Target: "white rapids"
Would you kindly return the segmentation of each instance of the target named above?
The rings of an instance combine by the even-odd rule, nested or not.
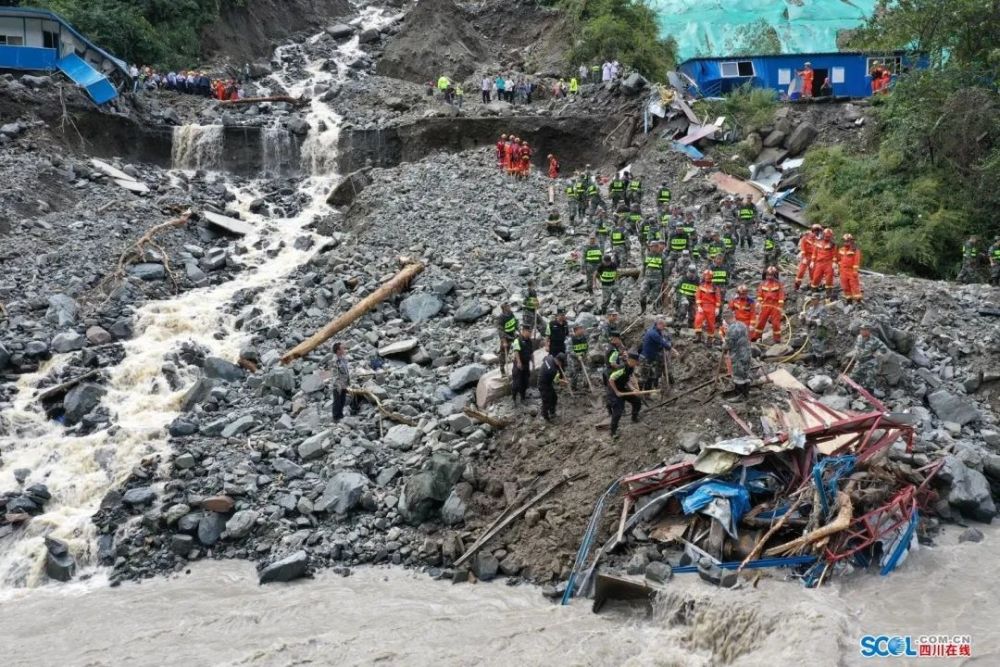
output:
[[[239,290],[261,289],[256,305],[273,314],[273,297],[287,286],[282,279],[309,260],[315,250],[297,250],[293,240],[312,233],[305,228],[329,210],[325,203],[335,163],[339,118],[323,101],[313,98],[306,115],[312,129],[303,149],[303,171],[311,175],[300,187],[310,201],[293,219],[266,219],[249,211],[250,202],[261,195],[255,186],[233,189],[241,216],[253,225],[255,231],[240,241],[247,252],[237,257],[244,267],[233,279],[221,285],[191,290],[177,297],[145,303],[134,314],[135,337],[126,343],[123,362],[107,370],[110,377],[103,403],[114,416],[113,427],[82,437],[67,437],[61,425],[46,418],[33,399],[38,382],[66,359],[57,355],[36,373],[21,377],[13,409],[4,415],[8,432],[0,438],[3,466],[0,470],[0,489],[18,488],[12,472],[23,467],[32,471],[25,484],[45,483],[53,496],[42,515],[34,518],[23,531],[0,543],[0,586],[36,586],[43,578],[45,535],[67,541],[83,573],[95,565],[96,533],[91,520],[106,492],[126,479],[132,469],[146,457],[170,452],[165,427],[178,413],[181,398],[197,377],[182,374],[183,387],[173,392],[160,371],[167,356],[189,340],[208,349],[211,355],[234,360],[247,337],[232,326],[235,316],[224,312],[227,305]],[[188,126],[176,130],[180,143],[174,146],[177,166],[204,168],[219,164],[218,156],[210,154],[221,147],[221,126]],[[309,93],[315,86],[338,81],[346,70],[341,61],[358,54],[357,36],[339,47],[337,72],[323,71],[320,63],[306,59],[306,79],[292,83],[280,72],[273,76],[294,94]],[[390,19],[374,9],[362,12],[363,26],[378,27]],[[279,63],[283,54],[302,47],[296,44],[278,48]]]

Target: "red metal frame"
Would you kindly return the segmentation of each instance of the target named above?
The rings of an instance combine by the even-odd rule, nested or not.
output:
[[[676,486],[704,475],[694,470],[692,462],[684,462],[663,467],[625,477],[621,479],[621,484],[625,491],[626,497],[632,500],[664,488]]]
[[[868,547],[910,521],[918,506],[916,495],[917,486],[909,485],[896,494],[888,503],[854,520],[848,528],[837,535],[834,546],[827,547],[825,551],[825,561],[834,562],[845,559]],[[887,527],[883,523],[883,519],[888,516],[892,517]]]

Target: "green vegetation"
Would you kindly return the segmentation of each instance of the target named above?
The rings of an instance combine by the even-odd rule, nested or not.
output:
[[[11,1],[0,0],[0,5],[22,5],[49,9],[60,14],[85,35],[99,45],[127,62],[166,68],[181,68],[193,66],[200,59],[200,30],[217,18],[223,5],[242,5],[246,0],[49,0]]]
[[[672,38],[660,38],[655,12],[642,0],[547,0],[547,4],[561,7],[575,24],[574,29],[576,39],[569,55],[569,62],[590,65],[616,59],[623,64],[634,68],[650,80],[660,82],[665,81],[667,71],[673,68],[676,61],[676,44]]]
[[[903,272],[926,277],[952,277],[959,263],[961,241],[970,234],[989,235],[1000,233],[995,213],[1000,204],[1000,100],[996,89],[997,66],[1000,61],[1000,19],[988,12],[992,0],[957,0],[943,4],[934,0],[914,0],[893,5],[878,15],[853,38],[856,48],[889,48],[909,46],[931,55],[935,67],[900,77],[890,95],[875,101],[876,126],[872,144],[864,154],[852,154],[840,148],[815,148],[806,155],[808,215],[819,223],[856,234],[865,252],[868,264],[878,270]]]
[[[753,132],[757,132],[763,127],[771,125],[778,103],[774,90],[754,88],[747,83],[728,94],[721,100],[702,100],[695,103],[695,109],[699,116],[705,115],[712,120],[720,116],[726,116],[727,124],[736,128],[740,136],[744,137]]]

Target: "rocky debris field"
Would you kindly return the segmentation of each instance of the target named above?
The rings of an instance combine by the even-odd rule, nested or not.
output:
[[[549,237],[543,231],[546,179],[536,175],[518,183],[497,172],[487,149],[378,170],[311,261],[294,273],[277,299],[273,318],[244,293],[231,304],[239,327],[252,341],[240,354],[255,364],[255,372],[189,349],[178,362],[200,367],[202,378],[184,397],[183,412],[169,427],[173,457],[137,468],[125,487],[107,497],[97,518],[104,562],[114,566],[114,580],[182,569],[192,559],[240,557],[271,564],[261,575],[268,580],[296,575],[317,567],[349,568],[363,563],[392,563],[428,569],[432,575],[459,580],[505,576],[549,583],[565,575],[597,495],[616,477],[694,455],[704,443],[739,434],[723,408],[723,397],[707,390],[649,414],[614,443],[596,425],[605,418],[601,395],[561,395],[561,422],[551,426],[537,418],[536,393],[523,410],[503,399],[490,411],[514,423],[499,433],[464,414],[478,379],[497,363],[494,317],[502,300],[520,301],[527,279],[535,279],[546,318],[559,306],[593,331],[595,304],[582,288],[582,277],[565,266],[566,254],[582,242],[581,236]],[[920,421],[918,444],[912,453],[893,449],[892,457],[916,465],[943,454],[950,457],[937,513],[946,519],[990,518],[1000,476],[996,417],[1000,356],[996,323],[978,315],[978,308],[999,298],[995,289],[868,275],[864,309],[836,304],[828,308],[835,357],[819,368],[792,361],[783,366],[839,409],[858,399],[835,380],[862,318],[874,318],[891,351],[881,362],[879,392],[891,410],[913,413]],[[336,338],[349,346],[354,385],[371,393],[395,418],[384,417],[363,399],[358,412],[333,425],[328,385],[332,360],[329,344],[286,367],[277,358],[393,275],[404,258],[428,263],[409,289],[377,307]],[[533,509],[464,567],[451,565],[502,507],[525,499],[564,474],[584,475]],[[677,335],[676,393],[694,386],[718,366],[718,351],[697,344],[683,331]],[[765,386],[744,402],[727,399],[747,421],[782,397]],[[747,278],[756,279],[757,260],[742,256]],[[700,225],[709,225],[717,193],[710,196]],[[626,323],[638,311],[633,294],[625,302]],[[646,324],[639,322],[626,337],[634,345]],[[805,339],[800,331],[783,354],[791,354]]]

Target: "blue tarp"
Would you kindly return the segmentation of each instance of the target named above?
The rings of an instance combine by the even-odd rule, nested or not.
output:
[[[748,489],[744,486],[736,483],[709,480],[702,484],[686,495],[681,501],[682,508],[685,514],[692,514],[705,508],[716,499],[729,501],[729,523],[726,527],[730,534],[736,535],[735,527],[738,522],[750,510],[750,498]]]
[[[103,104],[117,97],[118,93],[108,78],[96,70],[85,61],[75,54],[70,54],[56,62],[58,68],[72,80],[85,89],[97,105]]]
[[[741,45],[741,29],[762,19],[776,30],[784,53],[807,53],[837,51],[837,32],[860,26],[874,11],[876,0],[714,0],[650,0],[650,5],[656,13],[662,36],[672,36],[678,43],[680,60],[701,56],[721,56],[730,54]]]

